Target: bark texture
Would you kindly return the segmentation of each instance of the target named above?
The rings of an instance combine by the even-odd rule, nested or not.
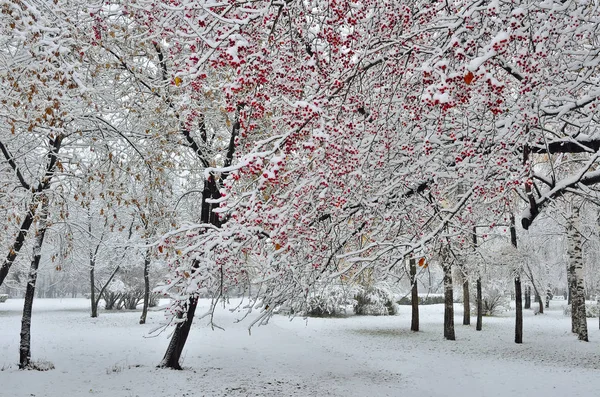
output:
[[[444,276],[443,280],[444,284],[445,303],[444,318],[444,335],[445,339],[450,340],[455,340],[454,318],[453,301],[453,293],[452,272],[452,268],[450,264],[443,263],[442,268],[443,266]]]
[[[570,288],[572,296],[571,301],[572,331],[577,334],[579,340],[588,341],[588,334],[585,301],[584,281],[583,276],[582,237],[578,231],[576,226],[579,214],[574,212],[567,226],[569,272],[571,276]]]

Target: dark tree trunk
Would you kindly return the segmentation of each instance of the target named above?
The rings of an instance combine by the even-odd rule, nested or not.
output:
[[[468,279],[465,274],[465,278],[463,282],[463,305],[464,309],[463,320],[463,325],[470,325],[470,298],[469,283]]]
[[[477,314],[476,331],[481,331],[482,329],[483,306],[482,297],[482,288],[480,272],[476,282],[476,296]],[[476,250],[478,246],[477,236],[476,231],[476,226],[474,226],[472,236],[473,249]]]
[[[482,297],[482,288],[481,277],[478,277],[477,282],[477,319],[476,330],[481,332],[482,328],[483,306]]]
[[[517,273],[514,280],[515,288],[515,303],[516,307],[515,330],[515,343],[521,344],[523,340],[523,318],[522,295],[522,289],[521,284],[520,271],[516,269]],[[511,244],[516,250],[517,246],[517,237],[516,232],[514,215],[511,214],[510,219],[511,222],[510,229]]]
[[[190,331],[197,304],[197,298],[195,297],[190,299],[185,308],[186,313],[181,313],[180,316],[185,316],[185,321],[178,323],[172,337],[166,352],[159,366],[160,367],[175,369],[181,369],[179,362],[185,344]],[[213,212],[213,205],[207,200],[220,198],[219,186],[213,174],[205,182],[202,196],[201,219],[201,223],[209,223],[218,227],[222,226],[218,214]],[[192,267],[199,267],[197,260]],[[218,208],[218,204],[214,204],[214,208]]]
[[[524,309],[531,309],[531,289],[529,285],[526,285],[525,288],[525,300]]]
[[[98,310],[97,310],[100,297],[99,296],[97,300],[96,298],[95,291],[95,261],[91,261],[90,266],[90,291],[91,313],[91,317],[95,319],[98,315]]]
[[[151,251],[150,248],[147,248],[145,257],[144,266],[144,289],[143,308],[140,320],[140,324],[145,324],[148,310],[150,295],[149,269],[151,261],[150,258]]]
[[[516,311],[515,334],[515,343],[521,344],[523,340],[523,315],[522,298],[522,294],[521,281],[519,276],[516,276],[514,280],[515,286],[515,299]]]
[[[410,279],[412,287],[411,292],[411,304],[412,308],[411,327],[411,331],[419,331],[419,303],[417,282],[416,275],[416,261],[413,257],[409,260],[410,274]]]
[[[453,292],[452,277],[451,264],[444,264],[442,265],[444,272],[444,276],[443,280],[444,284],[445,304],[444,317],[444,335],[445,339],[450,340],[455,340],[454,318],[453,301]]]
[[[183,369],[182,368],[179,363],[180,358],[188,336],[190,331],[197,304],[197,298],[191,298],[188,302],[187,306],[178,318],[180,318],[185,315],[185,321],[177,324],[176,329],[171,339],[166,352],[159,366],[160,367],[169,368],[179,370]]]
[[[539,310],[539,314],[544,314],[544,303],[540,296],[537,293],[536,295],[536,299],[538,303]]]
[[[38,270],[40,261],[42,248],[47,226],[46,220],[47,216],[48,198],[42,197],[42,206],[34,248],[34,255],[30,265],[30,269],[26,289],[20,336],[20,353],[19,368],[24,369],[28,368],[31,360],[31,331],[32,307],[35,294],[35,290]]]

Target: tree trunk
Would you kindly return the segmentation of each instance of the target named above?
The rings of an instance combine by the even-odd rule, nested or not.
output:
[[[20,354],[19,369],[25,369],[29,367],[31,359],[31,331],[32,307],[35,294],[35,289],[42,248],[47,226],[46,222],[48,213],[48,201],[47,197],[42,197],[41,211],[38,223],[38,227],[35,244],[33,249],[34,255],[30,265],[30,269],[26,289],[20,336]]]
[[[444,279],[443,277],[445,298],[444,323],[444,335],[445,339],[450,340],[455,340],[454,318],[453,301],[453,296],[452,273],[450,264],[443,263],[442,265],[444,273]]]
[[[572,325],[572,329],[578,336],[578,340],[588,341],[588,337],[587,322],[585,304],[585,296],[583,274],[583,267],[582,246],[581,235],[576,228],[576,223],[580,215],[575,211],[567,227],[569,268],[569,273],[571,273],[572,295],[571,303]]]
[[[197,305],[197,298],[190,298],[186,308],[179,314],[178,318],[181,319],[185,314],[185,321],[178,323],[169,344],[166,352],[159,366],[160,367],[181,370],[182,368],[179,363],[181,355],[191,328],[193,317],[195,313]]]
[[[476,330],[481,332],[482,328],[483,306],[482,297],[482,288],[481,277],[478,277],[477,282],[477,319]]]
[[[91,313],[91,317],[95,319],[98,315],[98,310],[97,310],[100,297],[96,300],[95,289],[95,261],[91,261],[90,264],[90,291]]]
[[[464,309],[463,320],[463,325],[470,325],[470,299],[469,282],[467,277],[465,274],[463,284],[463,305]]]
[[[185,316],[185,320],[177,324],[166,352],[159,366],[164,368],[181,369],[179,361],[191,327],[197,304],[197,298],[193,297],[188,301]],[[218,214],[213,212],[213,205],[218,209],[218,204],[212,204],[207,201],[210,199],[216,199],[220,198],[219,186],[213,174],[205,180],[202,197],[201,210],[201,222],[214,225],[219,228],[221,224]],[[192,267],[198,267],[199,263],[196,260]],[[180,313],[182,319],[185,313]]]
[[[482,297],[482,293],[481,276],[479,271],[478,276],[476,283],[477,317],[476,327],[476,331],[481,331],[482,329],[483,306]],[[476,250],[478,245],[476,230],[476,226],[474,226],[472,236],[473,249]]]
[[[516,307],[515,330],[515,343],[521,344],[523,340],[523,317],[522,296],[522,292],[520,274],[520,270],[516,268],[516,273],[514,281],[515,287],[515,303]],[[510,228],[511,245],[516,249],[517,247],[517,237],[516,232],[514,215],[511,214],[510,219],[511,223]]]
[[[150,296],[149,268],[151,261],[150,259],[151,249],[147,248],[145,257],[144,266],[144,291],[143,304],[143,308],[140,320],[140,324],[145,324],[147,315]]]
[[[526,285],[525,288],[525,303],[524,308],[527,309],[531,309],[531,287],[528,285]]]
[[[414,257],[409,260],[410,274],[410,279],[412,288],[411,293],[411,304],[412,308],[411,327],[411,331],[419,331],[419,303],[417,282],[416,275],[416,261]]]
[[[516,310],[515,333],[515,343],[521,344],[523,340],[523,317],[522,296],[522,292],[520,276],[517,275],[514,280],[515,288],[515,300]]]

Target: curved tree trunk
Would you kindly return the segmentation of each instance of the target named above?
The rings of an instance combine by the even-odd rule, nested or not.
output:
[[[26,289],[20,336],[20,352],[19,369],[28,369],[31,359],[31,331],[32,307],[35,294],[35,290],[38,270],[41,256],[41,252],[47,227],[48,203],[47,197],[42,198],[40,218],[38,222],[38,227],[35,244],[33,248],[34,254],[30,267]]]
[[[197,304],[197,297],[192,297],[188,302],[185,309],[186,313],[180,313],[180,319],[185,316],[185,320],[177,324],[166,352],[159,366],[160,367],[176,369],[181,369],[179,362],[185,344],[190,331]],[[212,204],[207,201],[210,199],[218,199],[220,195],[218,184],[212,174],[205,182],[202,197],[201,222],[211,224],[220,227],[221,223],[217,214],[213,212],[213,205],[218,206],[218,204]],[[199,266],[198,260],[194,262],[193,267]]]
[[[149,269],[150,263],[151,263],[150,256],[151,252],[150,248],[147,248],[145,257],[144,266],[144,288],[143,307],[141,316],[139,324],[145,324],[148,310],[150,295]]]

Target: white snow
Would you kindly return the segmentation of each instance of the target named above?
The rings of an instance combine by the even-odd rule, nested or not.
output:
[[[421,333],[410,332],[410,306],[400,306],[400,315],[388,317],[357,317],[303,320],[277,316],[266,326],[247,331],[248,322],[233,323],[240,314],[221,309],[215,319],[226,331],[213,331],[202,322],[195,323],[184,352],[183,371],[155,369],[168,343],[167,334],[148,339],[148,332],[163,320],[163,312],[150,311],[148,325],[138,325],[139,312],[102,312],[97,320],[89,317],[88,301],[83,299],[35,300],[32,330],[33,359],[51,361],[56,369],[45,372],[19,371],[17,367],[20,319],[23,300],[11,299],[0,305],[0,395],[12,397],[116,396],[445,396],[478,397],[483,396],[595,396],[600,386],[600,333],[597,319],[589,319],[590,343],[579,342],[570,331],[570,322],[561,309],[567,303],[554,301],[548,314],[534,316],[532,310],[525,310],[524,344],[513,344],[514,310],[496,318],[484,318],[484,331],[477,332],[474,325],[463,327],[460,304],[455,305],[456,342],[442,339],[443,305],[421,306]],[[207,301],[202,301],[198,313],[209,306]]]

